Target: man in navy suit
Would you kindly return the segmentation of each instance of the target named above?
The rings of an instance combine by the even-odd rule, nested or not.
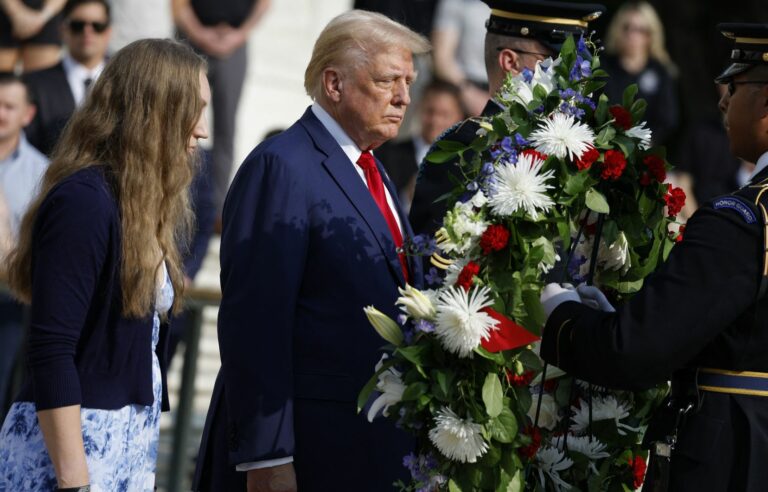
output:
[[[429,51],[426,39],[382,15],[354,10],[334,18],[319,36],[305,75],[305,88],[315,102],[295,125],[258,146],[243,163],[232,184],[224,208],[221,253],[222,300],[218,323],[222,364],[208,416],[194,486],[195,490],[242,491],[360,492],[390,491],[396,479],[406,479],[401,459],[413,449],[413,441],[384,418],[370,424],[356,411],[356,396],[372,374],[383,343],[367,321],[362,308],[373,304],[395,318],[397,290],[408,282],[419,286],[421,274],[419,263],[401,253],[400,247],[412,232],[397,200],[397,192],[370,151],[396,135],[410,100],[409,87],[415,77],[412,56]]]

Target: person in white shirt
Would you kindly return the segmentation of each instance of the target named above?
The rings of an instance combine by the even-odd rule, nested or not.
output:
[[[63,128],[76,108],[81,105],[87,94],[90,86],[100,75],[106,62],[109,43],[111,35],[111,14],[110,7],[106,0],[70,0],[64,8],[63,15],[62,37],[66,51],[60,63],[50,68],[25,75],[25,79],[31,91],[38,110],[35,118],[27,130],[27,136],[30,142],[43,153],[49,156]]]

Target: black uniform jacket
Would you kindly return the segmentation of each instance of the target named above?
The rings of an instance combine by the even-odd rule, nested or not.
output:
[[[445,200],[436,201],[444,195],[451,192],[457,186],[457,181],[462,179],[458,160],[438,164],[425,161],[421,167],[417,180],[414,197],[409,215],[409,220],[416,234],[426,234],[431,236],[441,227],[443,218],[451,203]],[[477,121],[470,118],[456,125],[450,129],[437,140],[457,141],[469,145],[477,136],[477,131],[480,127]],[[499,113],[503,109],[491,99],[483,109],[482,116],[491,116]],[[430,151],[435,149],[435,144]]]
[[[556,308],[546,323],[541,352],[545,360],[580,378],[609,387],[636,388],[668,380],[674,371],[684,368],[712,368],[728,370],[768,372],[768,299],[758,297],[763,265],[763,217],[754,203],[761,186],[768,186],[768,170],[764,170],[745,187],[731,195],[722,196],[707,203],[695,213],[688,223],[683,241],[674,248],[667,262],[647,280],[643,289],[615,313],[597,311],[575,302],[564,303]],[[766,491],[768,485],[768,397],[725,394],[703,391],[700,409],[685,420],[672,459],[671,491]]]

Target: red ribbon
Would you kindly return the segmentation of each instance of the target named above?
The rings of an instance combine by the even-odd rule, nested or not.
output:
[[[492,329],[488,340],[482,339],[481,346],[488,351],[492,353],[513,349],[528,345],[540,340],[540,337],[533,334],[523,327],[491,308],[486,308],[482,310],[499,322],[498,323],[496,329]]]

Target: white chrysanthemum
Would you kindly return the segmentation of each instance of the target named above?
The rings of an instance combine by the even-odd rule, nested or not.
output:
[[[489,339],[491,329],[496,329],[497,321],[488,314],[481,310],[492,305],[492,301],[489,297],[490,291],[487,287],[480,287],[467,292],[462,288],[451,287],[440,293],[436,308],[437,313],[435,331],[443,346],[449,351],[456,354],[460,357],[467,357],[471,355],[474,349],[480,345],[482,339]]]
[[[558,406],[553,396],[549,394],[543,394],[541,397],[541,404],[538,422],[538,427],[544,428],[550,431],[554,429],[561,419]],[[536,413],[539,406],[539,395],[533,395],[532,403],[528,411],[528,415],[532,421],[536,421]]]
[[[573,465],[573,461],[565,456],[563,452],[553,447],[541,447],[538,451],[536,456],[537,466],[539,473],[540,482],[545,485],[545,474],[550,478],[557,491],[566,491],[572,488],[560,477],[559,473],[569,468]]]
[[[560,113],[556,113],[549,119],[544,120],[543,125],[531,134],[529,139],[536,149],[540,152],[563,159],[567,157],[573,160],[581,156],[589,147],[594,146],[594,134],[591,128],[577,121],[573,116]]]
[[[481,434],[482,426],[473,422],[471,418],[461,419],[448,407],[443,407],[435,416],[436,426],[429,431],[429,439],[443,455],[452,460],[464,463],[474,463],[487,451],[488,446]]]
[[[652,131],[645,126],[647,122],[641,122],[640,124],[633,127],[626,131],[625,134],[630,137],[635,138],[640,140],[638,147],[642,150],[647,150],[650,148],[652,136]]]
[[[617,428],[617,432],[621,435],[626,435],[626,431],[638,432],[639,429],[620,422],[621,420],[626,418],[630,415],[629,410],[624,404],[619,402],[614,396],[610,395],[603,398],[593,398],[592,403],[592,421],[613,420]],[[584,433],[589,427],[590,412],[588,403],[580,399],[579,406],[571,406],[573,414],[570,430],[575,433]]]
[[[587,457],[590,460],[589,467],[596,475],[598,472],[594,462],[597,460],[609,457],[610,455],[606,450],[606,444],[595,438],[591,438],[587,436],[575,436],[569,433],[567,443],[569,451],[577,452]],[[564,439],[560,436],[555,439],[553,443],[558,448],[562,447]]]
[[[495,184],[493,194],[489,200],[492,211],[500,216],[508,216],[522,209],[530,215],[534,221],[538,219],[539,211],[548,211],[550,207],[554,205],[552,198],[545,192],[553,186],[546,183],[553,175],[553,170],[541,173],[544,160],[529,154],[519,156],[516,164],[508,163],[498,166],[495,171]]]
[[[389,407],[400,402],[406,387],[402,380],[402,374],[394,368],[390,367],[379,375],[376,389],[382,393],[372,403],[367,416],[369,423],[373,421],[379,411],[383,409],[383,415],[388,416]],[[385,353],[376,366],[376,373],[380,370],[384,362],[388,357]]]

